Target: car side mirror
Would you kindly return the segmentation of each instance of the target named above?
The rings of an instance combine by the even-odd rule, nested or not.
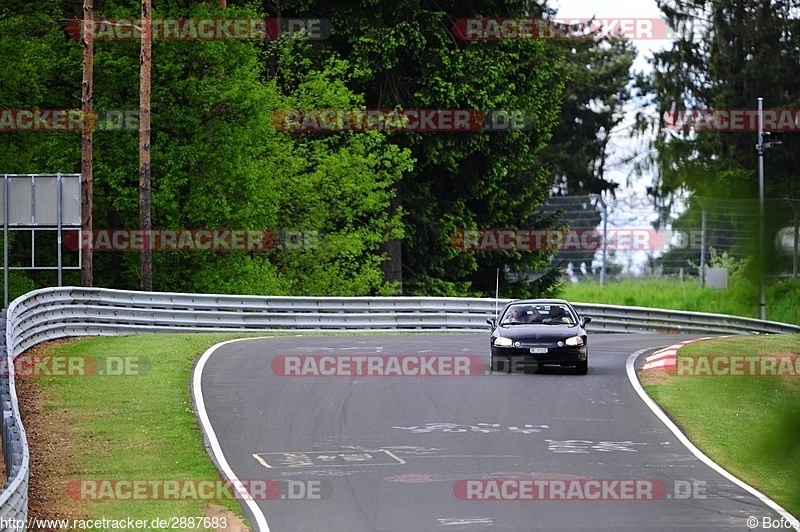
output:
[[[589,316],[585,316],[581,318],[582,320],[582,325],[584,326],[588,324],[592,321],[592,318]]]
[[[496,318],[492,317],[487,317],[486,320],[487,324],[491,325],[494,328],[496,328],[496,322],[497,324]]]

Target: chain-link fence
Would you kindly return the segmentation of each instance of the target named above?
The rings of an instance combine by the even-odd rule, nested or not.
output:
[[[552,197],[536,214],[540,217],[555,216],[561,226],[553,263],[564,265],[567,276],[574,281],[593,279],[599,283],[629,277],[684,278],[695,277],[705,284],[711,268],[725,268],[728,275],[733,275],[751,265],[765,267],[769,274],[782,278],[797,278],[800,256],[798,252],[800,221],[800,201],[782,198],[765,200],[763,238],[761,233],[758,201],[693,197],[679,205],[677,214],[662,218],[646,197],[614,198],[588,195]]]

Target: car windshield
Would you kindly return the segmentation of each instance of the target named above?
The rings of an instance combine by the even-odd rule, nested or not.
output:
[[[523,304],[523,305],[511,305],[504,314],[500,325],[541,324],[547,325],[556,324],[562,324],[573,325],[575,321],[572,314],[566,306],[561,304]]]

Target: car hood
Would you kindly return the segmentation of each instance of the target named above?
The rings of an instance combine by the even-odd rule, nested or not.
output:
[[[572,336],[576,336],[584,334],[581,328],[577,325],[559,325],[532,324],[528,325],[522,325],[502,326],[495,329],[494,335],[499,335],[510,338],[514,340],[532,339],[539,340],[556,340],[565,339]]]

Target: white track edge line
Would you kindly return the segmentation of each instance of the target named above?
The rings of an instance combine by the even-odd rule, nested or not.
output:
[[[223,453],[215,432],[207,414],[201,388],[202,374],[206,361],[217,349],[231,343],[257,339],[259,338],[244,338],[225,341],[214,345],[205,351],[201,356],[193,372],[193,393],[198,416],[211,446],[211,450],[220,468],[231,483],[235,486],[238,479],[229,465]],[[256,530],[263,532],[270,532],[265,516],[243,485],[238,490],[240,494],[248,494],[244,499],[248,507],[253,514],[256,521]]]
[[[796,530],[800,531],[800,522],[777,503],[753,487],[742,481],[724,469],[698,449],[672,421],[656,403],[651,399],[642,386],[635,371],[635,361],[638,356],[652,348],[645,348],[632,353],[626,361],[626,370],[630,383],[643,401],[650,409],[692,454],[708,466],[735,484],[749,492],[778,513]]]

